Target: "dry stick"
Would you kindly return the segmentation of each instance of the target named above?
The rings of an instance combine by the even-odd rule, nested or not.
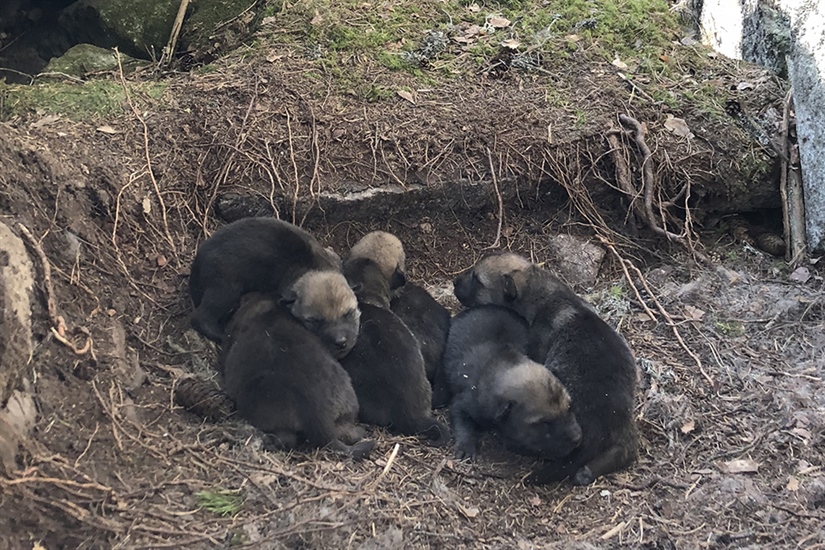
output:
[[[66,334],[67,330],[64,318],[58,314],[56,304],[54,298],[54,291],[51,276],[51,268],[50,263],[38,241],[34,237],[27,227],[23,223],[18,223],[17,226],[23,236],[39,258],[43,272],[44,282],[44,291],[46,299],[48,315],[52,325],[50,328],[54,338],[64,345],[68,347],[77,355],[84,355],[92,350],[92,338],[88,329],[84,327],[78,327],[74,330],[81,332],[87,336],[86,344],[80,349],[74,343],[67,339]]]
[[[175,50],[176,46],[182,27],[183,22],[190,0],[181,0],[178,12],[173,24],[172,30],[166,46],[163,51],[161,58],[158,64],[163,69],[170,61]]]
[[[783,105],[783,116],[781,133],[782,139],[782,168],[780,184],[780,190],[783,203],[783,222],[785,234],[786,252],[786,261],[796,266],[806,251],[803,193],[800,175],[795,167],[798,162],[795,151],[791,149],[789,132],[790,122],[790,111],[793,100],[793,89],[787,92]]]
[[[171,235],[168,224],[166,206],[153,171],[151,160],[149,144],[149,134],[148,127],[145,120],[136,107],[133,102],[127,85],[123,71],[120,53],[117,47],[114,48],[117,59],[120,80],[128,103],[133,113],[143,127],[143,135],[145,159],[148,172],[161,208],[162,217],[165,233],[177,262],[179,265],[179,259],[174,241]]]
[[[494,188],[496,194],[498,206],[498,223],[496,237],[493,243],[484,249],[499,248],[503,221],[503,199],[499,187],[497,179],[495,167],[493,163],[489,146],[486,150],[489,166]]]
[[[707,265],[712,265],[710,259],[703,254],[693,249],[688,240],[659,226],[653,211],[653,198],[655,178],[654,176],[652,152],[645,142],[643,130],[640,123],[636,119],[620,113],[619,118],[621,123],[632,131],[632,136],[643,157],[642,166],[642,185],[644,201],[644,208],[643,213],[649,227],[657,234],[682,245],[698,259]]]

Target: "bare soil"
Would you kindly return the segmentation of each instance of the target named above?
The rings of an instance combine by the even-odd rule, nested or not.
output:
[[[136,96],[137,112],[93,124],[32,115],[0,126],[0,217],[9,224],[22,222],[37,236],[51,264],[55,299],[70,328],[87,327],[93,339],[92,351],[79,356],[51,337],[42,286],[33,305],[37,346],[28,371],[39,411],[34,434],[21,450],[16,470],[0,474],[0,547],[5,548],[257,548],[825,548],[825,440],[825,308],[821,265],[810,265],[807,282],[791,281],[786,264],[722,232],[702,235],[713,266],[698,266],[683,249],[650,237],[643,229],[613,242],[616,252],[642,270],[625,279],[620,261],[611,252],[593,289],[576,286],[626,338],[637,356],[641,381],[636,412],[643,446],[636,466],[587,486],[525,487],[521,481],[532,463],[487,441],[478,463],[454,462],[451,451],[373,429],[379,447],[370,459],[355,463],[325,451],[283,453],[265,449],[260,433],[239,421],[209,422],[175,403],[175,386],[188,375],[214,380],[215,349],[189,330],[186,276],[198,242],[220,225],[212,210],[223,193],[238,192],[263,198],[289,221],[295,200],[374,185],[430,185],[473,176],[478,179],[528,153],[538,134],[547,135],[548,112],[529,80],[499,80],[419,95],[420,101],[365,104],[310,83],[302,66],[295,60],[282,63],[254,61],[223,74],[175,78],[169,104],[154,106]],[[395,231],[407,246],[411,278],[424,283],[451,308],[450,280],[496,240],[499,217],[494,196],[488,206],[475,210],[450,209],[377,215],[367,209],[345,221],[318,209],[298,221],[341,254],[366,231],[378,228]],[[576,179],[531,177],[527,168],[520,173],[530,191],[505,204],[500,245],[546,261],[548,236],[563,232],[590,237],[599,229],[561,185]],[[573,176],[577,160],[591,167],[598,152],[586,130],[568,122],[553,130],[554,139],[570,145],[558,154]],[[627,93],[584,75],[578,81],[590,102],[602,96],[610,108],[592,126],[603,130]],[[593,197],[612,229],[599,234],[618,237],[626,207],[609,187]],[[206,506],[203,491],[230,491],[238,506],[223,516]],[[659,149],[673,152],[686,145],[662,139]],[[497,127],[509,150],[492,142]],[[713,168],[700,162],[690,175]],[[537,156],[523,166],[542,166]],[[397,125],[400,110],[409,124]]]

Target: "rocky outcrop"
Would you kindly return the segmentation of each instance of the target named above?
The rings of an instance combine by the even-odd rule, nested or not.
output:
[[[60,17],[60,25],[67,30],[75,42],[87,43],[106,48],[119,47],[121,51],[140,59],[158,59],[166,46],[181,0],[79,0],[63,11]],[[227,41],[221,38],[214,38],[215,31],[219,26],[224,27],[228,22],[243,19],[246,24],[252,21],[255,13],[249,9],[255,3],[251,0],[201,0],[191,3],[184,23],[182,47],[200,50],[215,48],[214,42]]]
[[[32,265],[23,242],[6,224],[0,221],[0,471],[8,471],[14,468],[18,446],[24,441],[34,423],[36,410],[31,393],[28,389],[24,376],[32,351],[31,316],[31,296],[33,285]]]
[[[23,242],[5,223],[0,222],[0,406],[4,403],[21,379],[32,352],[31,331],[31,296],[33,285],[33,276],[32,265]]]

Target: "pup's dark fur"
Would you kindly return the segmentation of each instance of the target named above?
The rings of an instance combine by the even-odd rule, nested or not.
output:
[[[309,330],[319,336],[324,344],[337,359],[344,357],[353,347],[358,336],[360,313],[356,296],[343,274],[337,271],[318,271],[312,270],[301,275],[282,295],[281,304],[287,306],[294,317],[298,320]]]
[[[350,375],[360,406],[359,418],[363,422],[387,427],[396,432],[408,435],[422,434],[440,446],[449,440],[449,430],[431,415],[431,388],[426,378],[422,356],[416,338],[396,315],[381,305],[389,303],[389,284],[377,263],[359,256],[345,261],[343,269],[352,285],[356,287],[361,311],[361,323],[359,336],[354,348],[340,363]]]
[[[478,429],[495,430],[513,451],[528,455],[561,458],[570,454],[581,441],[582,432],[570,407],[570,398],[564,387],[544,366],[529,359],[523,352],[527,344],[528,326],[525,320],[507,308],[489,305],[465,310],[452,320],[443,366],[453,397],[450,411],[456,440],[455,454],[457,458],[475,458]]]
[[[314,269],[340,270],[340,260],[335,253],[326,249],[309,233],[289,223],[270,218],[245,218],[223,227],[200,245],[190,271],[189,290],[195,309],[191,317],[192,326],[201,334],[219,343],[231,315],[238,305],[242,294],[255,291],[279,293],[307,270]]]
[[[227,394],[235,400],[239,414],[253,425],[273,436],[280,448],[294,448],[302,439],[315,447],[329,446],[334,449],[358,457],[365,456],[374,446],[374,441],[362,440],[365,432],[357,426],[358,404],[349,376],[321,343],[318,337],[296,321],[290,313],[273,299],[259,293],[245,295],[243,303],[229,324],[219,364]]]
[[[530,324],[528,354],[545,365],[566,387],[572,399],[572,409],[582,429],[583,437],[580,447],[564,460],[549,461],[534,471],[528,481],[534,483],[544,483],[571,477],[575,484],[589,484],[600,476],[627,467],[635,460],[638,444],[637,430],[633,418],[634,396],[637,383],[635,363],[631,352],[622,337],[601,319],[592,308],[556,277],[522,257],[511,253],[488,255],[472,268],[458,276],[454,282],[456,297],[467,307],[489,303],[508,306],[524,317]]]
[[[395,291],[390,304],[390,309],[403,321],[418,340],[424,360],[428,380],[433,384],[441,364],[450,324],[451,313],[440,304],[422,287],[410,281]]]

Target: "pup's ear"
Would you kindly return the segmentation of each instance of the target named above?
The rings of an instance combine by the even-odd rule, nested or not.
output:
[[[503,277],[503,289],[504,297],[507,302],[514,302],[518,297],[518,288],[516,282],[511,274],[504,274]]]
[[[363,283],[357,282],[359,283],[350,284],[350,288],[352,289],[353,293],[357,294],[361,291],[363,287]]]
[[[297,299],[297,295],[293,289],[288,289],[284,291],[283,290],[279,303],[284,306],[291,306]]]
[[[397,268],[392,275],[389,283],[390,285],[390,290],[394,290],[405,285],[407,281],[406,275],[403,271]]]

